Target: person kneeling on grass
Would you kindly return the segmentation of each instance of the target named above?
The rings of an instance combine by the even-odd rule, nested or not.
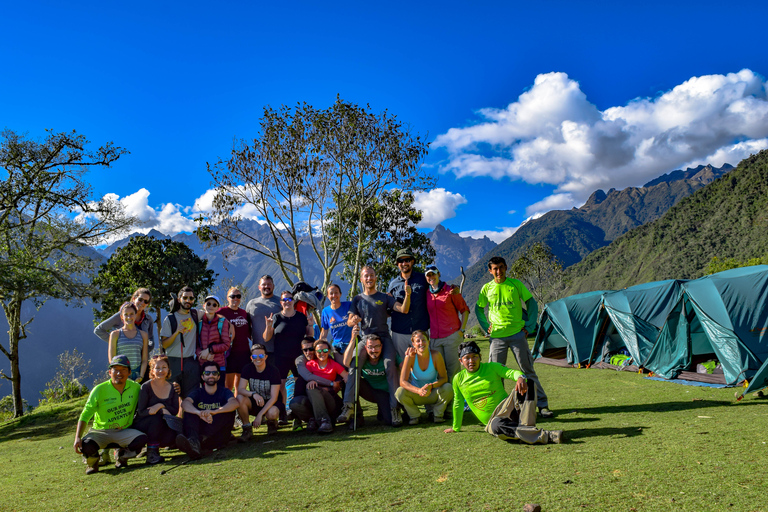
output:
[[[378,409],[377,419],[387,425],[392,425],[392,410],[390,406],[390,394],[387,376],[382,355],[383,346],[380,337],[376,334],[365,335],[364,345],[367,357],[361,368],[359,382],[355,383],[353,379],[348,378],[346,386],[354,386],[359,383],[358,392],[359,397],[376,404]],[[343,364],[348,367],[351,365],[356,344],[354,340],[359,332],[358,324],[353,329],[352,340],[344,354]],[[357,410],[357,421],[355,426],[354,418],[348,422],[350,429],[364,425],[362,410],[358,403]]]
[[[430,350],[428,335],[424,331],[416,330],[411,335],[412,346],[406,350],[400,377],[400,386],[396,391],[395,395],[397,399],[404,407],[409,417],[409,425],[418,424],[420,414],[419,405],[433,405],[434,423],[443,423],[445,410],[452,400],[454,393],[451,385],[448,381],[448,376],[442,355],[437,351]]]
[[[280,400],[281,382],[281,374],[275,366],[267,363],[268,357],[265,345],[256,343],[251,348],[252,364],[249,364],[241,370],[241,377],[238,387],[238,412],[243,425],[243,432],[239,441],[246,442],[252,438],[254,428],[258,428],[266,419],[268,435],[276,434],[278,425],[278,420],[281,411],[285,412],[285,403]],[[255,417],[252,424],[249,419],[252,413]]]
[[[218,386],[220,375],[218,363],[208,362],[202,366],[202,381],[205,386],[194,389],[182,402],[181,407],[184,411],[183,426],[184,434],[179,434],[176,438],[176,446],[193,460],[198,459],[203,456],[202,449],[211,450],[224,447],[229,441],[234,424],[235,412],[238,406],[238,402],[231,391],[223,386]]]
[[[140,392],[140,385],[127,377],[131,374],[130,361],[125,355],[118,355],[113,358],[109,366],[109,380],[94,387],[90,394],[77,424],[73,450],[85,457],[87,466],[86,474],[96,473],[99,469],[99,450],[116,446],[120,448],[115,467],[120,468],[127,466],[127,459],[135,457],[147,441],[147,435],[131,427]],[[82,432],[93,417],[93,426],[83,438]]]
[[[318,426],[317,433],[331,433],[333,429],[333,422],[331,418],[335,418],[342,408],[342,401],[335,388],[321,385],[315,381],[309,381],[306,386],[306,392],[313,409],[314,417]],[[306,362],[306,369],[314,375],[333,382],[339,377],[347,381],[348,373],[343,366],[329,357],[330,343],[324,339],[320,339],[314,342],[315,358]]]
[[[463,368],[454,378],[453,427],[445,430],[445,433],[455,433],[461,429],[465,398],[474,415],[486,426],[485,431],[500,439],[510,441],[516,438],[528,444],[561,443],[563,435],[562,430],[552,431],[543,430],[535,428],[536,416],[536,387],[527,385],[527,380],[522,372],[510,369],[498,363],[481,363],[479,346],[473,341],[461,343],[459,349],[459,358]],[[511,395],[507,395],[503,383],[504,378],[515,381],[515,388]]]

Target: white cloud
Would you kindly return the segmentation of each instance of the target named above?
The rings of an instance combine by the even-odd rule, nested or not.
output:
[[[483,237],[487,237],[496,243],[499,244],[514,234],[518,230],[520,226],[514,227],[504,227],[497,231],[491,230],[472,230],[462,231],[457,234],[463,237],[469,237],[477,239],[482,239]]]
[[[460,194],[447,191],[443,188],[438,188],[425,192],[414,192],[414,207],[422,212],[422,219],[417,226],[420,228],[433,228],[445,220],[455,217],[456,213],[456,208],[461,205],[467,203],[467,200]]]
[[[484,119],[476,125],[451,129],[436,138],[433,147],[444,147],[450,156],[441,167],[441,172],[452,172],[458,177],[487,176],[498,179],[505,177],[530,183],[555,185],[553,195],[527,208],[527,214],[582,204],[594,190],[641,185],[663,173],[695,163],[733,164],[752,153],[768,147],[768,103],[765,79],[745,68],[738,73],[694,77],[655,98],[638,98],[623,106],[611,107],[602,112],[589,102],[577,83],[564,73],[550,73],[537,76],[532,87],[504,109],[486,108],[477,113]]]

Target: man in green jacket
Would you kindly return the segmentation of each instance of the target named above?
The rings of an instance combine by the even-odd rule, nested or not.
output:
[[[460,362],[464,368],[454,378],[452,383],[454,391],[453,414],[453,425],[443,432],[450,433],[459,432],[463,423],[464,405],[465,400],[474,414],[486,427],[485,431],[500,439],[509,441],[517,439],[529,444],[562,443],[563,431],[549,431],[536,428],[536,388],[527,384],[526,376],[521,372],[507,368],[496,362],[481,363],[480,350],[475,341],[463,342],[459,347]],[[503,379],[515,380],[515,388],[510,396],[504,389]]]
[[[147,441],[147,436],[138,430],[131,428],[141,386],[127,377],[131,374],[130,360],[124,355],[118,355],[113,358],[109,367],[109,380],[94,387],[91,392],[77,424],[74,445],[75,452],[85,457],[87,466],[86,475],[98,472],[99,450],[114,444],[120,448],[115,466],[119,468],[127,466],[127,459],[135,457]],[[93,417],[93,426],[85,436],[82,435],[88,423]]]

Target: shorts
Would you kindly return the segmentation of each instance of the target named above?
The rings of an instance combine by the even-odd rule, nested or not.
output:
[[[258,413],[261,409],[261,406],[258,406],[254,397],[249,397],[251,405],[251,414],[254,415]],[[286,405],[279,396],[274,406],[282,413],[286,413]]]
[[[246,366],[251,363],[251,357],[249,352],[240,352],[236,353],[232,352],[227,358],[226,363],[226,367],[230,373],[240,374],[242,370]]]

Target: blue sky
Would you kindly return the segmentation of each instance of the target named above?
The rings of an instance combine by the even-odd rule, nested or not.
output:
[[[720,2],[484,2],[292,3],[288,6],[251,2],[164,2],[27,2],[4,4],[0,32],[3,69],[0,81],[0,125],[39,138],[47,127],[59,131],[76,129],[98,145],[110,140],[132,152],[111,168],[90,173],[95,196],[115,194],[150,227],[170,234],[190,228],[194,209],[206,209],[205,194],[211,184],[205,165],[229,154],[234,138],[252,138],[263,106],[306,102],[321,108],[332,104],[338,93],[343,99],[389,110],[435,143],[424,165],[438,176],[437,190],[420,196],[427,228],[439,222],[453,231],[501,240],[529,217],[552,209],[579,206],[594,189],[639,185],[664,172],[699,163],[732,163],[768,145],[767,59],[763,25],[768,9],[766,2],[740,2],[727,7]]]

